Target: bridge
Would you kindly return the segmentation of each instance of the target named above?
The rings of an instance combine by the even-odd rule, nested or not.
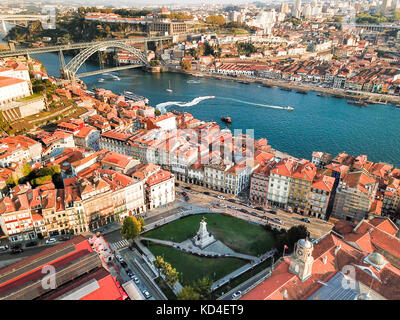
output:
[[[28,56],[32,54],[37,54],[51,52],[58,52],[60,61],[60,74],[63,78],[72,80],[76,78],[112,71],[109,69],[105,69],[77,75],[77,71],[88,58],[95,53],[98,52],[104,51],[111,48],[123,49],[131,53],[138,61],[138,65],[123,66],[112,69],[115,71],[149,65],[147,58],[147,48],[148,42],[159,42],[162,46],[162,41],[171,40],[173,36],[161,36],[159,37],[154,37],[127,39],[120,39],[91,42],[74,43],[56,46],[52,46],[36,48],[21,48],[16,50],[2,51],[0,53],[0,58],[22,55]],[[81,50],[67,65],[65,62],[63,52],[66,50]],[[135,46],[144,44],[144,53],[135,47]]]
[[[21,48],[14,50],[0,51],[0,58],[16,56],[21,55],[27,55],[61,51],[74,50],[84,49],[94,45],[98,43],[111,43],[116,40],[103,40],[105,41],[87,42],[73,43],[61,45],[51,46],[32,48]],[[172,36],[160,36],[158,37],[150,37],[146,38],[144,37],[140,38],[126,39],[122,40],[125,41],[130,45],[146,44],[148,42],[156,42],[168,40],[172,40]]]
[[[400,25],[386,25],[366,24],[342,24],[342,27],[345,29],[353,28],[358,29],[362,29],[372,31],[377,31],[381,32],[385,30],[400,30]]]
[[[3,32],[7,33],[7,30],[5,22],[7,21],[8,22],[16,24],[18,20],[19,21],[25,21],[23,22],[30,21],[36,21],[38,20],[42,22],[46,22],[50,19],[50,15],[0,15],[0,21],[2,22],[2,26]]]

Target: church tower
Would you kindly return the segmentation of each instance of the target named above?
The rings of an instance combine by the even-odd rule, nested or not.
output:
[[[312,265],[314,261],[313,256],[312,258],[313,244],[307,239],[300,239],[295,246],[294,254],[293,254],[289,268],[289,272],[296,274],[300,279],[303,282],[311,276],[312,272]]]

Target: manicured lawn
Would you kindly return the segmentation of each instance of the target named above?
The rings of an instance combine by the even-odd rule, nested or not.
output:
[[[201,214],[194,215],[177,220],[154,230],[150,231],[143,235],[146,237],[172,241],[177,242],[181,242],[195,235],[199,228],[199,224],[203,216],[206,218],[208,230],[212,232],[217,238],[232,249],[238,252],[251,255],[255,255],[262,254],[274,247],[274,240],[272,234],[264,230],[262,226],[254,225],[243,220],[228,216],[219,214]]]
[[[182,252],[176,249],[164,246],[152,244],[150,242],[149,247],[150,251],[156,256],[163,256],[165,260],[170,263],[172,267],[176,269],[180,274],[180,281],[182,285],[191,285],[196,280],[205,276],[214,281],[219,279],[246,264],[247,262],[243,260],[235,258],[210,258],[200,257]]]

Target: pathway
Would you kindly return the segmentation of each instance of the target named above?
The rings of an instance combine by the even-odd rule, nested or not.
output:
[[[224,253],[212,251],[208,251],[207,248],[203,249],[197,247],[190,242],[185,241],[180,243],[170,241],[144,237],[142,237],[138,240],[147,240],[156,243],[172,247],[188,253],[195,254],[202,256],[209,257],[234,257],[247,260],[253,261],[257,261],[258,259],[257,257],[239,253],[233,251],[229,252],[224,252]]]
[[[259,257],[254,261],[252,261],[249,263],[234,271],[213,283],[211,287],[211,291],[213,291],[232,280],[232,279],[237,277],[269,258],[273,256],[276,250],[277,249],[273,249]]]

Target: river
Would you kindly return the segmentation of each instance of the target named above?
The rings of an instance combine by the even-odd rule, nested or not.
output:
[[[400,110],[390,105],[371,105],[362,108],[347,104],[345,99],[328,98],[318,97],[316,93],[310,92],[305,95],[292,92],[283,91],[278,88],[268,88],[255,84],[243,84],[230,81],[191,77],[186,75],[173,73],[155,74],[146,73],[139,70],[126,70],[115,73],[121,80],[113,80],[110,76],[100,75],[84,78],[89,88],[102,87],[117,93],[127,90],[148,97],[151,106],[172,101],[183,104],[199,97],[215,95],[215,99],[205,99],[189,107],[170,106],[166,108],[189,112],[199,119],[218,122],[223,129],[226,125],[220,121],[220,116],[230,116],[232,120],[231,129],[254,129],[255,138],[266,137],[272,147],[295,156],[310,159],[313,151],[324,151],[334,155],[344,151],[352,155],[365,154],[373,161],[381,161],[400,166],[399,130],[400,126]],[[34,56],[43,63],[50,75],[58,75],[58,55],[53,53]],[[92,64],[85,64],[78,72],[86,72],[99,68]],[[279,106],[293,106],[295,111],[270,108],[266,105]],[[170,83],[174,93],[169,93],[165,90]],[[98,78],[104,78],[105,82],[99,83]],[[67,55],[65,60],[71,59]]]

